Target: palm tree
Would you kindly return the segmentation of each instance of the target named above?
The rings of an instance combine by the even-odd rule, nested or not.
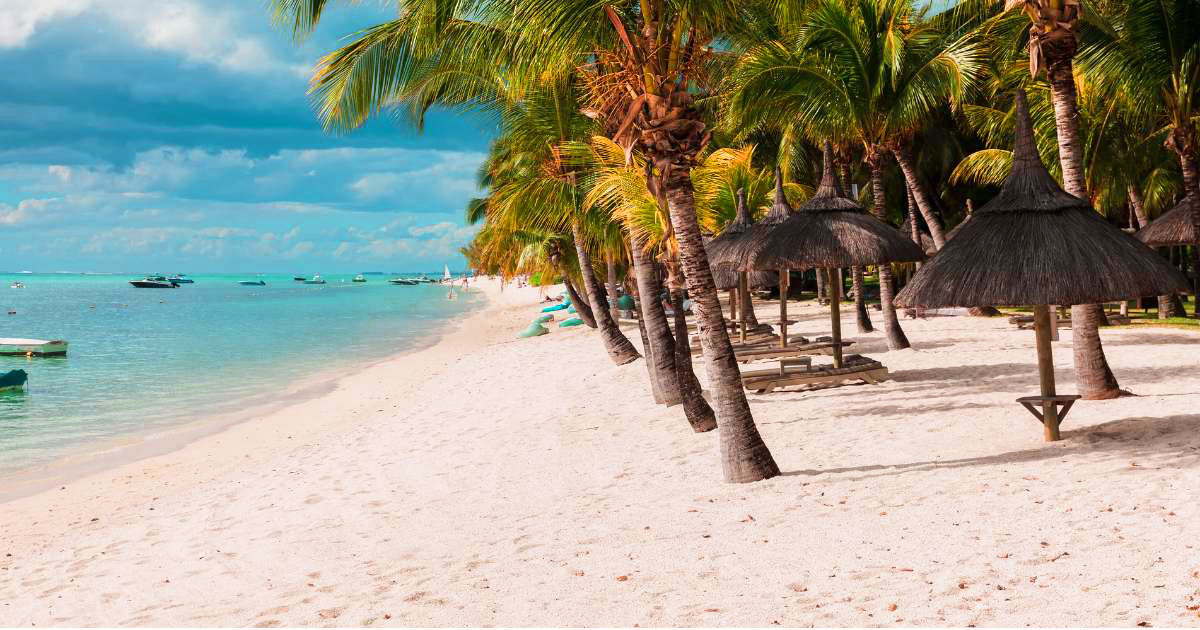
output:
[[[323,58],[314,75],[314,89],[320,115],[327,125],[350,129],[383,108],[406,104],[419,113],[436,104],[462,108],[477,107],[482,93],[496,90],[497,81],[479,79],[502,72],[504,85],[525,88],[560,73],[574,71],[588,82],[593,100],[587,111],[605,124],[606,133],[629,152],[640,150],[650,159],[656,196],[666,199],[689,292],[696,303],[702,343],[719,424],[724,476],[730,482],[756,481],[777,475],[779,470],[755,427],[725,326],[696,219],[690,171],[710,135],[696,97],[704,95],[715,42],[741,24],[736,0],[647,0],[598,3],[593,0],[410,0],[399,3],[399,18],[357,33],[353,41]],[[302,33],[312,30],[330,0],[272,0],[279,21]]]
[[[1093,3],[1095,28],[1086,29],[1079,61],[1083,73],[1102,86],[1107,96],[1126,98],[1135,103],[1150,125],[1162,130],[1166,146],[1177,155],[1182,169],[1185,192],[1200,193],[1200,135],[1197,128],[1197,118],[1200,114],[1200,14],[1195,3],[1187,0],[1101,0]],[[1192,247],[1194,270],[1200,269],[1200,245]],[[1192,207],[1193,226],[1200,231],[1200,207]],[[1200,315],[1200,297],[1195,311]]]
[[[958,103],[963,99],[979,71],[980,50],[970,35],[946,34],[933,30],[910,0],[820,0],[804,13],[801,25],[779,29],[781,36],[761,42],[746,52],[729,78],[728,118],[736,127],[744,129],[766,124],[786,129],[793,128],[812,139],[851,139],[862,146],[871,179],[875,215],[887,222],[889,211],[885,184],[886,157],[896,149],[910,186],[924,189],[912,163],[909,140],[933,110],[945,102]],[[885,329],[890,349],[909,347],[893,306],[894,283],[890,266],[878,266]],[[926,200],[921,210],[932,230],[938,223],[926,193],[921,194]]]
[[[1073,61],[1077,48],[1076,33],[1083,13],[1078,0],[1006,0],[1006,10],[1022,9],[1032,22],[1028,32],[1029,63],[1030,73],[1035,78],[1044,68],[1053,97],[1061,171],[1065,191],[1081,198],[1089,199],[1084,174],[1082,138],[1080,134]],[[1107,362],[1097,328],[1103,316],[1102,305],[1072,305],[1072,342],[1077,384],[1081,396],[1086,399],[1102,399],[1115,398],[1121,394],[1120,387]]]

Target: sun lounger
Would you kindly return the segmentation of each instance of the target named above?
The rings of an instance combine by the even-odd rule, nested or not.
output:
[[[824,355],[829,356],[833,354],[834,346],[833,341],[823,341],[821,342],[813,342],[782,347],[778,345],[741,348],[735,348],[735,355],[738,363],[747,363],[805,356]],[[854,343],[842,340],[841,345],[843,350]]]
[[[803,357],[782,360],[780,367],[775,369],[750,371],[742,373],[743,384],[746,389],[760,393],[769,393],[782,387],[825,385],[836,385],[850,381],[862,381],[872,384],[887,378],[887,368],[877,361],[858,355],[849,355],[844,358],[843,367],[822,366],[812,367],[811,358]]]

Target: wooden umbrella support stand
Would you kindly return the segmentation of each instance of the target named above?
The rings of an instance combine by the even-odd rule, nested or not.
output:
[[[843,368],[841,324],[840,317],[840,298],[841,286],[835,273],[832,269],[825,269],[828,279],[826,283],[830,302],[831,318],[832,355],[834,368]]]
[[[787,327],[788,323],[787,318],[787,302],[790,279],[786,268],[779,269],[779,279],[778,283],[780,294],[780,329],[781,337],[780,348],[786,348],[788,337]]]
[[[746,311],[750,305],[743,305],[739,310],[740,322],[740,341],[745,344],[747,337]],[[738,300],[748,291],[748,272],[740,272],[738,286]]]
[[[1016,399],[1043,424],[1045,440],[1048,442],[1061,440],[1060,425],[1074,403],[1081,396],[1075,395],[1058,396],[1056,392],[1053,359],[1051,319],[1050,307],[1046,305],[1034,306],[1036,344],[1041,395]]]

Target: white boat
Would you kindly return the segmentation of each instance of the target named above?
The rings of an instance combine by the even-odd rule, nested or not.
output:
[[[453,278],[449,269],[448,264],[444,265],[444,269],[443,280],[444,281],[452,280]]]
[[[17,289],[21,289],[25,288],[25,284],[21,282],[18,281],[18,282],[11,283],[10,288]]]
[[[303,281],[305,284],[322,285],[327,283],[319,274],[314,274],[311,279]]]
[[[0,355],[17,356],[61,356],[67,354],[68,342],[64,340],[48,340],[21,338],[0,338]]]
[[[357,283],[365,283],[366,279],[363,274],[357,274],[352,280],[352,282]]]
[[[419,284],[416,280],[403,278],[394,278],[387,281],[394,285],[398,285],[413,286]]]

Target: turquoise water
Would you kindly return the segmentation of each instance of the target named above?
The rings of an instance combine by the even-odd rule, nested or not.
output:
[[[368,276],[365,284],[350,283],[353,274],[325,276],[327,285],[304,285],[285,275],[193,275],[195,282],[175,289],[137,289],[128,284],[132,275],[0,274],[0,336],[67,340],[70,345],[66,358],[0,357],[0,370],[25,369],[30,377],[24,392],[0,393],[0,474],[49,462],[71,450],[121,436],[151,431],[277,399],[292,385],[319,377],[330,380],[351,367],[433,341],[445,323],[478,304],[475,297],[446,300],[447,288],[436,285],[398,286],[386,284],[387,276]],[[268,286],[239,286],[236,281],[262,278]],[[24,282],[26,289],[10,289],[14,281]]]

